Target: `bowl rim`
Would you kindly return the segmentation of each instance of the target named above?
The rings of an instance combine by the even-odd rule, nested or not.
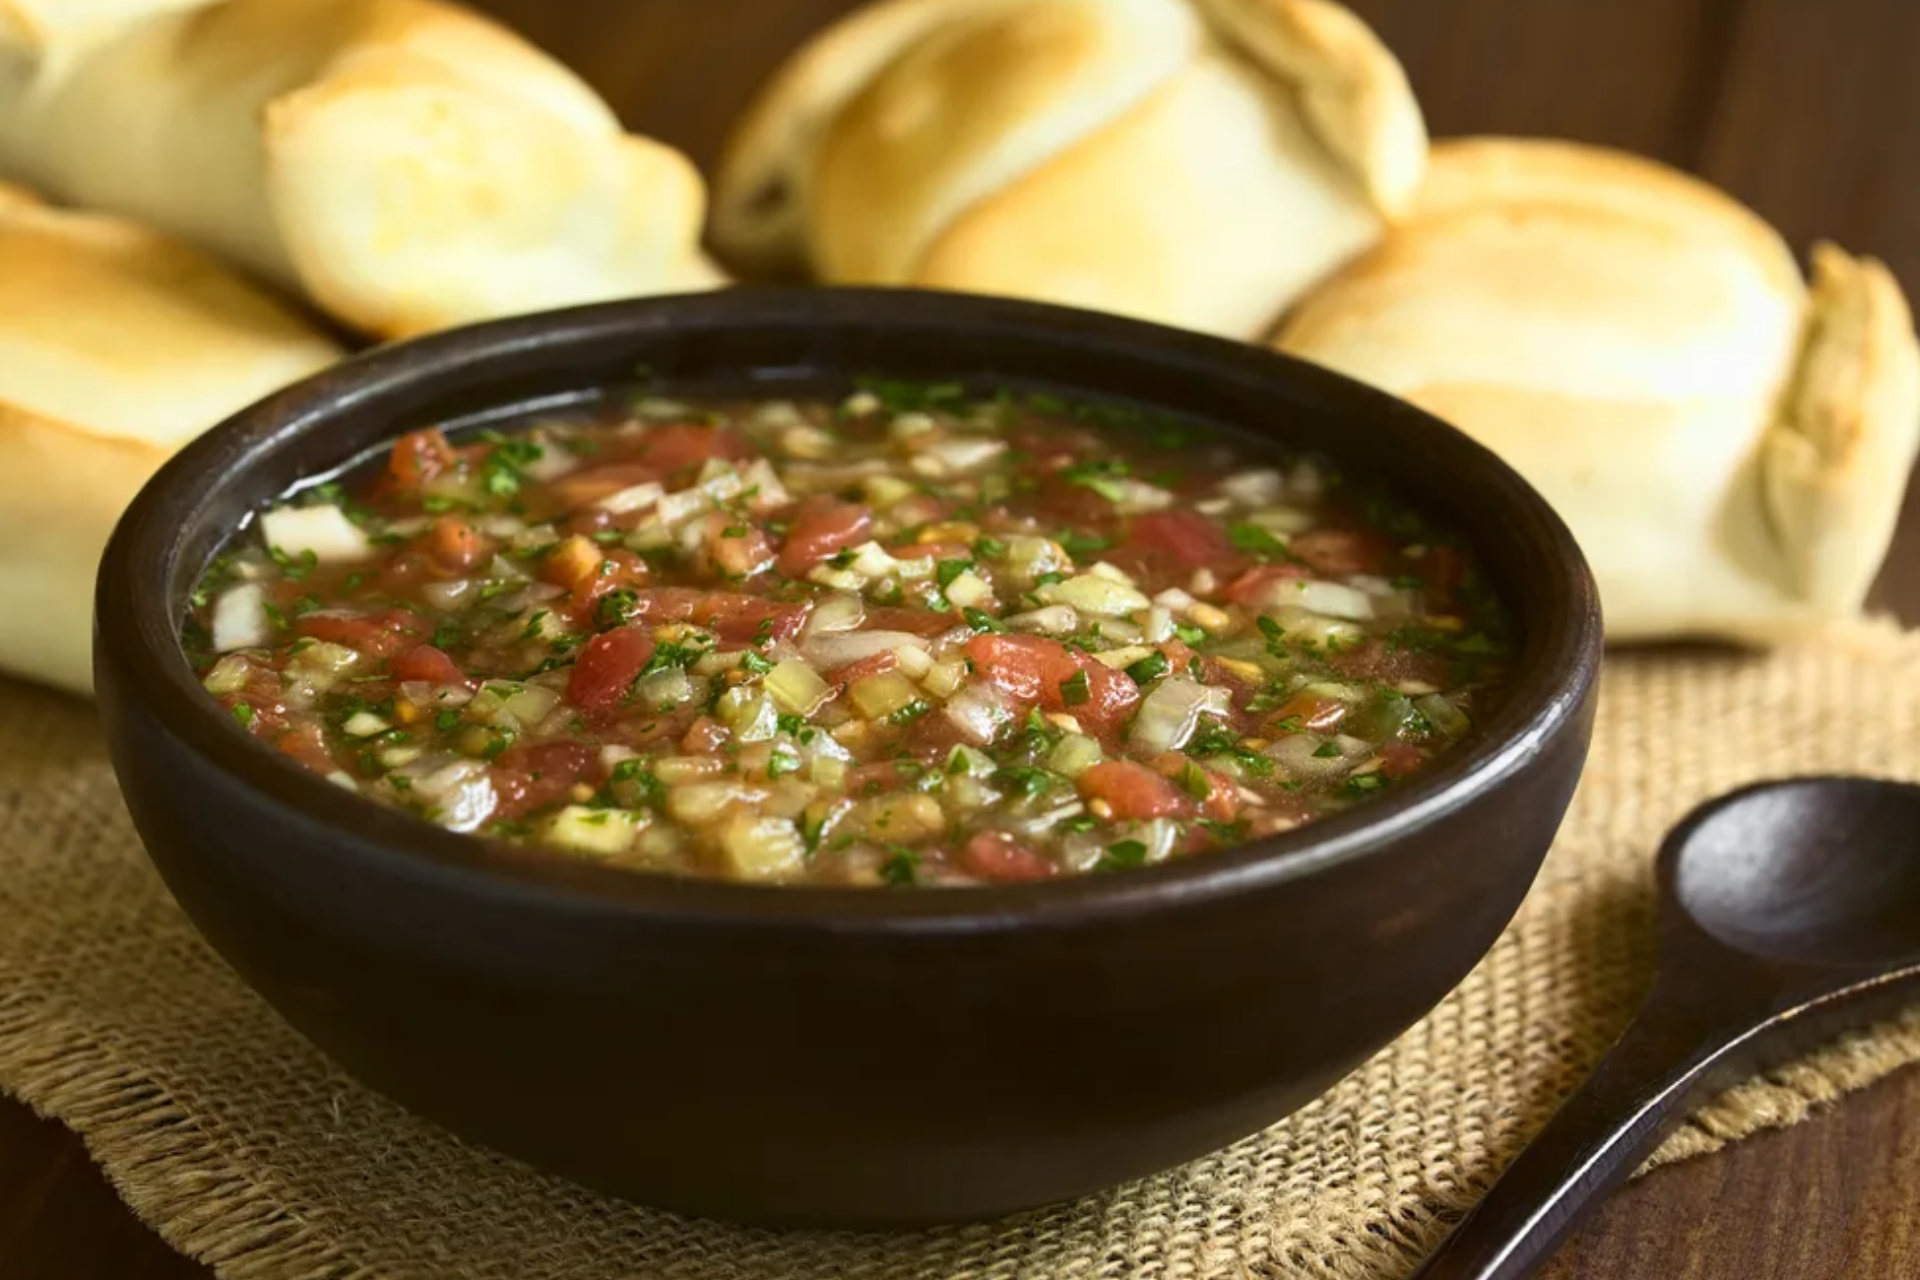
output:
[[[814,931],[943,934],[1110,920],[1299,880],[1397,843],[1513,777],[1548,742],[1578,723],[1597,681],[1602,641],[1598,595],[1588,564],[1565,523],[1515,470],[1462,432],[1384,392],[1265,347],[1052,304],[904,288],[758,285],[584,305],[479,323],[365,350],[246,407],[202,434],[161,467],[121,516],[100,563],[94,609],[96,683],[142,705],[173,744],[277,809],[285,821],[331,839],[330,856],[372,859],[389,873],[453,892],[525,900],[595,918],[727,921]],[[870,888],[767,884],[637,873],[473,834],[451,832],[365,797],[344,798],[336,785],[270,750],[224,715],[191,672],[170,604],[182,565],[188,533],[220,482],[342,416],[372,409],[510,355],[563,355],[570,347],[689,326],[714,330],[768,324],[972,328],[1122,351],[1209,377],[1265,383],[1294,379],[1393,429],[1437,436],[1511,505],[1510,529],[1530,530],[1563,573],[1508,609],[1534,616],[1500,711],[1487,729],[1387,795],[1272,837],[1206,855],[1107,875],[1073,875],[1031,884],[951,887],[899,894]],[[398,410],[382,441],[414,425]],[[1101,394],[1093,380],[1060,380]],[[101,715],[117,714],[103,695]]]

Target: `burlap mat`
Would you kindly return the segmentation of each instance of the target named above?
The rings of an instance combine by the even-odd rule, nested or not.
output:
[[[121,809],[89,708],[41,691],[0,684],[0,1085],[78,1130],[126,1200],[169,1241],[226,1277],[408,1280],[454,1276],[528,1280],[1009,1280],[1014,1277],[1203,1279],[1399,1277],[1549,1114],[1624,1023],[1647,982],[1652,958],[1650,858],[1663,830],[1698,800],[1752,778],[1821,769],[1920,778],[1920,636],[1869,626],[1765,659],[1719,654],[1614,656],[1609,663],[1593,760],[1566,828],[1518,919],[1477,971],[1426,1020],[1310,1108],[1234,1148],[1147,1182],[1011,1223],[893,1238],[766,1234],[674,1218],[602,1199],[455,1140],[353,1084],[279,1022],[201,944],[145,862]],[[1729,1094],[1665,1145],[1658,1161],[1697,1155],[1766,1126],[1781,1125],[1920,1056],[1920,1012]]]

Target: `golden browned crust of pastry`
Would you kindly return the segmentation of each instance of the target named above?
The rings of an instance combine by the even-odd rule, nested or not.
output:
[[[1370,241],[1413,192],[1425,153],[1424,125],[1400,67],[1356,17],[1328,0],[896,0],[867,7],[808,44],[765,88],[726,150],[716,191],[714,242],[741,262],[770,268],[808,267],[827,281],[923,284],[1086,304],[1217,332],[1254,336],[1304,287]]]
[[[701,178],[678,152],[625,134],[608,107],[574,75],[495,23],[441,0],[152,0],[123,6],[110,40],[69,23],[52,27],[34,73],[0,84],[0,172],[12,172],[66,200],[123,214],[221,253],[269,279],[307,293],[348,323],[382,337],[557,304],[702,286],[719,278],[696,246],[705,203]]]
[[[1721,191],[1651,161],[1572,143],[1471,138],[1437,145],[1413,214],[1378,247],[1311,293],[1281,327],[1276,345],[1412,399],[1474,435],[1529,476],[1574,528],[1598,574],[1612,639],[1699,635],[1772,642],[1858,611],[1889,540],[1920,434],[1920,353],[1905,300],[1884,268],[1825,246],[1815,251],[1811,291],[1779,234]]]
[[[123,220],[48,208],[17,188],[0,188],[0,457],[0,617],[0,669],[84,693],[89,687],[89,627],[95,564],[115,521],[140,486],[177,447],[246,404],[339,358],[340,349],[292,309],[196,250]]]

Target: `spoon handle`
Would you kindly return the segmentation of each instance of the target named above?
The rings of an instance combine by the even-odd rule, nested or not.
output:
[[[1585,1208],[1625,1181],[1673,1126],[1687,1115],[1686,1107],[1747,1035],[1680,1014],[1663,1013],[1651,1002],[1585,1082],[1417,1273],[1412,1280],[1520,1280],[1544,1260],[1570,1232]]]

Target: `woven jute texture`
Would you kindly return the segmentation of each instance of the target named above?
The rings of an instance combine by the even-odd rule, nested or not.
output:
[[[316,1280],[482,1277],[509,1280],[1010,1280],[1014,1277],[1197,1280],[1404,1276],[1450,1218],[1481,1192],[1617,1034],[1647,986],[1653,957],[1650,861],[1663,831],[1700,799],[1752,779],[1821,769],[1920,778],[1920,636],[1868,625],[1768,657],[1719,653],[1615,655],[1608,660],[1594,757],[1565,829],[1518,918],[1476,972],[1431,1015],[1315,1104],[1235,1147],[1154,1179],[1018,1221],[900,1237],[762,1233],[676,1218],[603,1199],[456,1140],[354,1084],[281,1023],[201,944],[146,863],[119,803],[89,707],[20,686],[0,686],[0,1085],[80,1131],[126,1201],[171,1242],[228,1277]],[[1920,1012],[1731,1092],[1673,1137],[1657,1160],[1696,1156],[1763,1127],[1795,1122],[1816,1105],[1920,1058]]]

